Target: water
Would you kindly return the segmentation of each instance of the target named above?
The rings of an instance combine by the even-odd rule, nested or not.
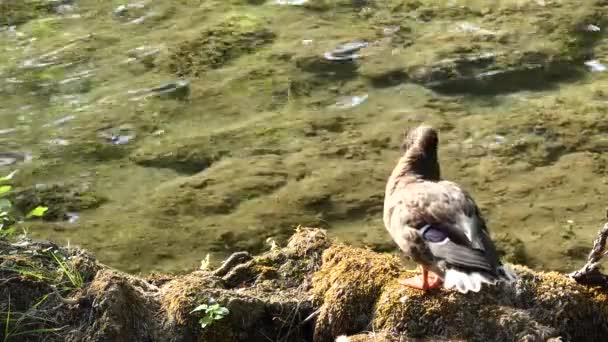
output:
[[[523,240],[532,267],[570,271],[583,261],[596,232],[603,222],[607,189],[606,176],[608,73],[585,66],[585,61],[607,62],[606,7],[600,1],[582,5],[576,1],[505,1],[487,7],[480,1],[453,1],[441,6],[429,1],[309,1],[297,6],[277,6],[274,1],[203,1],[105,2],[85,0],[70,2],[30,20],[15,11],[0,24],[12,25],[0,30],[0,154],[29,156],[0,167],[3,174],[19,168],[16,185],[62,184],[58,197],[70,196],[68,209],[56,197],[48,204],[66,212],[57,222],[31,225],[30,235],[85,247],[95,253],[101,261],[129,272],[180,271],[196,267],[208,252],[216,262],[235,249],[261,250],[269,236],[281,241],[299,224],[326,227],[332,236],[346,242],[390,251],[394,247],[381,222],[384,183],[398,156],[399,141],[404,129],[424,121],[440,129],[440,155],[444,177],[462,183],[478,201],[493,233],[504,241]],[[359,40],[369,44],[356,51],[357,58],[326,60],[323,54]]]

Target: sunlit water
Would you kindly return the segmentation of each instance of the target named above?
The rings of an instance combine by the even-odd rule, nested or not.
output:
[[[462,183],[472,194],[487,217],[491,231],[507,245],[518,239],[524,242],[530,266],[568,271],[580,264],[604,218],[606,185],[606,115],[608,73],[597,65],[608,62],[608,48],[600,4],[580,5],[573,1],[511,1],[487,9],[475,2],[454,2],[440,7],[399,0],[376,5],[363,1],[310,2],[308,7],[275,4],[271,1],[152,1],[119,8],[124,3],[82,0],[0,31],[0,169],[4,174],[19,168],[17,186],[60,183],[63,187],[81,187],[105,199],[99,207],[69,213],[78,215],[30,226],[29,235],[79,245],[93,251],[102,262],[131,272],[180,271],[196,267],[208,252],[216,262],[232,251],[268,249],[267,237],[282,243],[298,224],[326,227],[332,236],[344,242],[385,250],[395,248],[381,222],[384,183],[399,154],[398,147],[403,130],[422,121],[438,127],[443,177]],[[474,75],[485,74],[487,83],[462,80],[446,71]],[[558,45],[561,33],[581,43],[574,48]],[[370,43],[357,49],[340,44],[361,41]],[[507,70],[517,70],[500,79],[493,74]],[[480,62],[462,62],[464,56],[477,56]],[[562,58],[564,66],[553,67],[552,60]],[[449,79],[444,88],[430,85]],[[337,59],[326,61],[327,51]]]

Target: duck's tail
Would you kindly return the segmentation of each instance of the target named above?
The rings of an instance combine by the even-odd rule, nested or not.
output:
[[[500,282],[511,283],[517,279],[516,273],[506,265],[502,265],[496,268],[496,274],[490,274],[490,273],[474,271],[470,272],[451,268],[446,271],[444,278],[444,287],[448,289],[453,288],[462,293],[467,293],[468,291],[477,292],[479,291],[484,283],[491,285],[495,285]]]

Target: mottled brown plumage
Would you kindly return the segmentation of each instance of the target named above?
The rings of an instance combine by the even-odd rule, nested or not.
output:
[[[494,284],[501,280],[511,280],[515,277],[504,268],[497,256],[495,247],[490,237],[484,220],[476,204],[469,194],[455,183],[441,180],[437,151],[438,147],[438,133],[431,127],[422,125],[408,132],[403,143],[404,152],[387,182],[384,207],[384,223],[390,234],[402,251],[421,266],[423,273],[420,285],[415,281],[406,281],[408,286],[419,287],[425,290],[429,287],[426,274],[429,270],[445,283],[446,288],[455,287],[462,292],[479,291],[482,283]],[[439,286],[440,280],[433,284]]]

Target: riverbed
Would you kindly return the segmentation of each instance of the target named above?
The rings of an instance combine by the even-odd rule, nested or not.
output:
[[[606,195],[608,74],[607,3],[603,1],[500,1],[488,6],[476,1],[375,1],[213,1],[28,1],[21,0],[0,4],[0,125],[0,173],[20,170],[15,179],[19,191],[50,207],[54,215],[26,225],[29,236],[81,246],[93,252],[101,262],[129,272],[180,272],[197,267],[208,254],[214,263],[236,250],[260,251],[282,243],[299,226],[323,227],[334,239],[387,252],[396,250],[382,223],[384,184],[398,156],[403,131],[425,121],[440,131],[440,158],[443,177],[461,183],[477,201],[500,248],[511,261],[542,269],[569,271],[581,265],[605,217]]]

